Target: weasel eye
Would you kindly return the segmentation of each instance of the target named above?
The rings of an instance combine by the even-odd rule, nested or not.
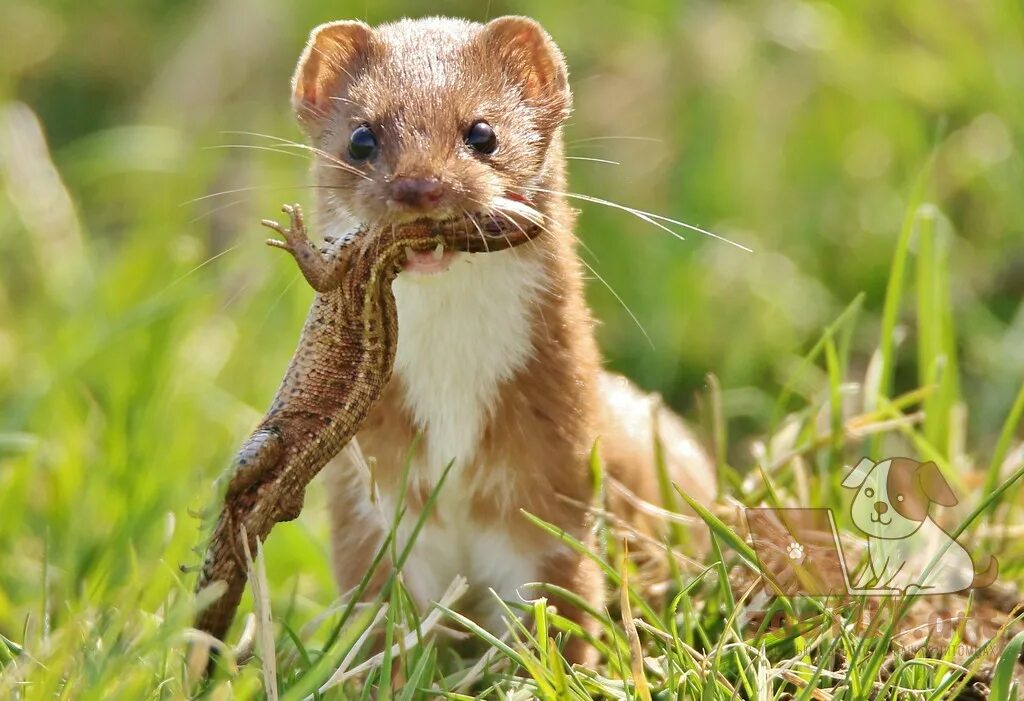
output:
[[[465,142],[469,147],[482,154],[493,154],[497,147],[497,140],[495,132],[487,122],[483,121],[477,121],[470,127],[465,136]]]
[[[904,496],[901,494],[897,496],[897,501],[902,502],[904,501]]]
[[[378,147],[378,142],[377,138],[371,129],[367,125],[362,125],[355,129],[350,136],[350,141],[348,151],[351,158],[357,161],[364,161],[371,157],[376,151]]]
[[[871,488],[867,488],[864,490],[865,496],[869,497],[869,498],[874,496],[874,490]]]

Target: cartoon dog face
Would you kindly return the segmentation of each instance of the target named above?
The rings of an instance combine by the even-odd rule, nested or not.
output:
[[[957,505],[957,499],[935,463],[931,462],[922,463],[906,458],[894,458],[875,464],[865,457],[844,480],[841,486],[858,490],[851,507],[854,524],[862,531],[872,537],[887,539],[901,539],[913,534],[927,517],[932,502],[947,506]]]

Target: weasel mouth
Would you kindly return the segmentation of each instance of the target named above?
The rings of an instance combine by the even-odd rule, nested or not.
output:
[[[444,245],[439,243],[433,250],[425,251],[416,251],[406,246],[406,259],[402,270],[422,274],[434,274],[446,271],[454,260],[456,252],[445,249]]]
[[[526,228],[537,227],[540,216],[532,207],[514,200],[506,200],[506,204],[499,210],[482,214],[473,214],[441,221],[461,224],[472,237],[474,230],[483,242],[483,249],[487,249],[487,240],[522,232]],[[447,271],[458,255],[459,251],[447,249],[440,242],[433,250],[415,250],[406,246],[406,257],[403,267],[404,271],[422,274],[437,274]]]

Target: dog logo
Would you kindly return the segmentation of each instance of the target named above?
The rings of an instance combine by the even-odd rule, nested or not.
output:
[[[844,479],[842,486],[857,491],[851,505],[852,522],[867,538],[869,567],[865,568],[862,585],[892,589],[894,594],[949,593],[986,587],[994,581],[998,570],[998,562],[992,557],[983,572],[975,573],[973,560],[965,548],[937,524],[930,514],[932,504],[949,507],[957,505],[958,500],[936,464],[932,462],[921,463],[907,458],[893,458],[876,463],[865,457]]]
[[[845,595],[889,596],[950,593],[986,587],[996,579],[999,563],[991,556],[984,571],[977,571],[969,552],[932,518],[932,507],[954,507],[959,501],[935,463],[893,457],[876,463],[866,457],[846,474],[841,486],[855,491],[850,511],[854,526],[866,540],[867,560],[856,583],[851,576],[858,563],[848,565],[831,508],[746,508],[747,526],[763,572],[781,593],[812,596]]]

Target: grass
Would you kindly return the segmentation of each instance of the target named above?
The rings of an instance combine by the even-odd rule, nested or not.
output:
[[[608,609],[593,612],[602,628],[593,641],[603,658],[596,670],[570,666],[559,651],[560,640],[583,632],[548,606],[545,594],[569,594],[541,585],[533,602],[507,604],[510,623],[504,637],[489,633],[456,611],[465,584],[456,581],[434,611],[416,611],[399,578],[392,578],[374,603],[320,609],[331,597],[321,541],[311,538],[305,523],[277,530],[268,547],[278,574],[289,558],[301,558],[313,576],[268,578],[267,552],[255,553],[249,638],[253,659],[239,666],[231,649],[222,651],[218,672],[204,684],[196,674],[204,659],[187,627],[194,609],[189,578],[177,570],[198,534],[177,508],[168,513],[161,533],[133,531],[130,517],[139,504],[161,498],[145,475],[176,469],[175,462],[198,450],[206,425],[194,425],[191,446],[177,441],[166,407],[132,403],[138,391],[179,398],[191,390],[178,373],[184,364],[203,365],[171,342],[161,346],[122,329],[140,325],[159,337],[188,326],[172,314],[195,300],[176,300],[173,284],[130,317],[80,340],[86,351],[64,359],[67,379],[94,363],[109,371],[125,361],[91,349],[111,347],[111,336],[130,356],[165,353],[147,360],[169,374],[105,383],[103,401],[80,385],[77,407],[101,401],[116,410],[103,419],[122,428],[105,436],[102,455],[127,451],[146,465],[125,459],[113,474],[86,474],[81,453],[25,435],[5,435],[4,533],[14,533],[13,520],[29,514],[16,506],[44,499],[53,528],[69,522],[65,537],[84,545],[54,554],[45,536],[36,551],[9,551],[5,603],[34,600],[20,628],[0,640],[0,695],[6,698],[179,698],[202,692],[213,698],[495,698],[801,698],[955,698],[971,689],[1015,689],[1021,613],[993,609],[976,596],[934,605],[929,597],[879,606],[875,602],[772,598],[756,601],[758,560],[744,538],[738,503],[831,506],[837,515],[846,514],[838,477],[863,454],[907,454],[936,461],[959,484],[963,498],[951,527],[980,550],[998,550],[1001,582],[1014,585],[1023,579],[1020,545],[1004,534],[1020,515],[1021,458],[1006,462],[1021,417],[1023,388],[1009,413],[988,469],[964,472],[963,409],[947,280],[949,248],[937,234],[934,205],[920,205],[906,219],[888,288],[886,309],[901,309],[915,319],[922,387],[894,396],[886,379],[906,349],[882,340],[862,376],[851,366],[850,341],[859,320],[859,298],[822,334],[779,399],[778,430],[758,444],[751,464],[720,463],[725,500],[715,508],[688,501],[704,525],[670,528],[662,552],[671,573],[664,595],[652,597],[627,553],[628,541],[613,519],[598,517],[600,552],[594,552],[531,515],[528,520],[598,563],[612,596]],[[935,637],[916,648],[899,643],[908,621],[922,621],[921,608],[947,615],[990,616],[988,634],[964,642],[964,622],[955,634],[924,626]],[[123,505],[108,498],[109,510],[83,513],[95,481],[122,480]],[[430,632],[444,628],[480,639],[481,662],[460,656]],[[197,499],[168,480],[162,503],[196,504]],[[684,530],[707,527],[712,548],[695,550]],[[720,412],[711,412],[719,446],[729,441]],[[602,470],[594,453],[595,499],[604,499]],[[802,378],[813,371],[821,378],[812,392]],[[403,563],[392,538],[381,549]],[[883,332],[895,337],[897,324],[889,314]],[[135,431],[153,432],[148,440],[124,440]],[[710,382],[709,406],[716,406],[717,382]],[[70,437],[91,429],[68,422]],[[61,421],[62,402],[53,402],[54,421]],[[524,613],[533,614],[531,626],[518,622]],[[383,640],[380,653],[370,641]]]
[[[278,527],[264,551],[252,553],[256,583],[230,639],[253,651],[244,665],[225,649],[217,675],[204,687],[188,672],[203,663],[191,632],[194,552],[215,476],[259,417],[292,349],[311,297],[287,261],[263,250],[257,222],[288,199],[309,203],[301,155],[222,146],[244,142],[240,130],[294,137],[283,97],[290,67],[308,27],[327,18],[362,15],[375,22],[421,10],[400,0],[336,7],[309,0],[275,8],[139,3],[119,7],[15,3],[4,13],[0,89],[0,699],[306,698],[337,674],[342,680],[320,698],[910,699],[1009,698],[1020,681],[1021,626],[1001,588],[962,598],[892,603],[765,597],[739,512],[741,504],[831,506],[850,535],[842,471],[862,458],[901,454],[937,462],[962,499],[943,515],[975,553],[997,554],[1002,588],[1024,585],[1020,525],[1024,372],[1020,276],[1024,178],[1020,6],[1010,0],[981,3],[674,3],[646,0],[594,9],[581,3],[515,2],[491,9],[537,15],[567,51],[577,106],[568,134],[570,155],[618,162],[571,160],[585,258],[595,277],[587,291],[611,366],[660,391],[698,427],[719,468],[721,499],[693,521],[671,519],[661,553],[670,575],[659,587],[625,555],[638,547],[601,508],[606,487],[598,460],[593,463],[598,560],[609,590],[608,609],[597,611],[601,664],[593,671],[567,666],[558,646],[575,629],[545,602],[561,592],[541,585],[534,601],[509,606],[534,618],[495,637],[458,617],[459,581],[442,608],[416,612],[398,577],[371,606],[339,601],[331,579],[323,492],[314,486],[301,520]],[[753,256],[686,231],[685,243],[596,201],[605,199],[697,224],[754,248]],[[484,19],[478,4],[451,0],[435,10]],[[681,506],[683,497],[662,480],[663,501]],[[474,640],[449,643],[460,623]]]

